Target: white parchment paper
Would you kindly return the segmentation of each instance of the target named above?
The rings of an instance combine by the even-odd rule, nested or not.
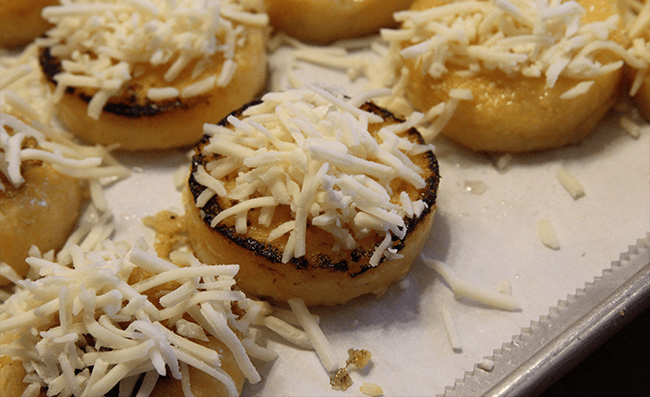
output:
[[[440,138],[435,141],[442,179],[438,196],[436,220],[424,253],[447,264],[457,276],[495,290],[503,279],[512,285],[512,294],[521,303],[521,311],[509,312],[492,309],[471,301],[455,299],[448,286],[433,270],[417,260],[405,281],[392,287],[381,297],[363,297],[341,307],[312,309],[321,316],[321,326],[344,363],[349,348],[366,349],[373,353],[371,364],[363,370],[351,373],[355,385],[346,391],[333,390],[315,352],[297,348],[268,332],[264,333],[268,346],[281,353],[277,359],[269,363],[255,362],[264,380],[255,385],[245,384],[243,396],[362,396],[359,387],[365,382],[379,384],[387,396],[427,396],[442,393],[467,371],[534,320],[598,275],[650,229],[650,135],[646,132],[636,140],[617,125],[620,114],[613,111],[597,128],[587,140],[579,145],[534,154],[516,155],[506,171],[498,171],[488,156],[471,152]],[[142,235],[153,244],[153,232],[141,225],[141,218],[167,208],[182,212],[181,196],[172,183],[172,176],[180,166],[190,166],[185,150],[118,155],[134,172],[132,176],[111,186],[106,193],[117,224],[116,239],[134,239]],[[363,81],[350,82],[342,72],[302,64],[294,72],[304,81],[318,81],[345,86],[351,95],[363,89]],[[586,196],[574,200],[555,177],[560,166],[574,174],[585,188]],[[458,331],[463,352],[453,352],[439,313],[443,303],[448,308]],[[560,250],[552,250],[541,244],[535,224],[542,219],[549,219],[561,243]],[[477,182],[487,187],[481,195],[466,190],[465,182]],[[271,75],[276,82],[284,76]]]

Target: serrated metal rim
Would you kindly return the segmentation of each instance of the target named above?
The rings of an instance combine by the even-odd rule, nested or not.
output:
[[[477,362],[472,371],[467,371],[462,379],[457,379],[453,387],[447,387],[444,394],[437,397],[506,396],[531,395],[538,394],[569,370],[606,340],[650,305],[650,232],[646,237],[638,240],[636,245],[632,246],[598,276],[564,300],[559,300],[557,306],[549,308],[549,313],[530,323],[530,327],[522,328],[521,334],[513,336],[512,340],[493,352],[493,356],[484,358],[495,363],[492,371],[484,371]],[[625,307],[627,314],[618,319],[615,313]],[[553,336],[544,343],[545,335]]]

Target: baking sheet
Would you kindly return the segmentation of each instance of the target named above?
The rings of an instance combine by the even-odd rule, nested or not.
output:
[[[504,278],[511,283],[513,296],[521,303],[521,310],[513,312],[492,309],[468,300],[456,300],[445,282],[431,269],[417,260],[405,281],[392,287],[382,297],[362,297],[344,306],[312,309],[321,316],[321,326],[343,362],[349,348],[366,349],[373,353],[371,364],[363,370],[350,373],[355,384],[345,392],[331,389],[326,372],[313,351],[296,348],[269,332],[265,332],[267,346],[281,353],[277,359],[268,363],[254,362],[264,379],[256,385],[246,384],[242,395],[279,396],[362,396],[359,387],[365,382],[379,384],[387,396],[428,396],[442,393],[467,371],[540,316],[548,313],[548,309],[598,275],[630,245],[650,231],[650,134],[646,131],[636,140],[617,125],[620,113],[613,111],[583,144],[551,151],[515,156],[506,171],[498,171],[489,157],[468,151],[440,137],[435,142],[442,177],[434,226],[424,253],[447,264],[460,278],[495,289]],[[118,158],[134,172],[132,176],[109,187],[105,193],[116,224],[115,240],[143,237],[153,244],[154,233],[141,224],[141,218],[168,209],[182,212],[181,195],[171,180],[178,167],[190,165],[186,150],[173,150],[153,153],[118,154]],[[352,96],[364,88],[364,79],[350,81],[344,72],[300,62],[294,72],[303,82],[315,81],[343,85]],[[587,195],[575,201],[555,177],[560,166],[566,168],[584,185]],[[440,313],[441,304],[447,306],[456,325],[462,345],[462,352],[454,352],[450,346]],[[535,224],[542,219],[549,219],[562,245],[558,251],[542,246]],[[286,83],[285,68],[272,69],[270,81],[281,86]],[[486,185],[486,191],[478,195],[465,188],[467,181],[478,181]],[[272,64],[281,64],[289,49],[281,49],[272,56]]]

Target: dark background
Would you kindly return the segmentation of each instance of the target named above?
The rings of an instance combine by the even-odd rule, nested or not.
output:
[[[638,397],[650,396],[650,308],[648,308],[579,364],[539,396],[544,397],[625,397],[629,396]]]

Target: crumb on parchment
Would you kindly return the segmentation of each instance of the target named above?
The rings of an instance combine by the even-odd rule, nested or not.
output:
[[[156,234],[154,248],[160,257],[168,260],[171,252],[183,247],[189,247],[189,241],[185,225],[184,215],[180,215],[168,210],[163,210],[152,216],[145,217],[142,222],[146,226],[154,230]]]
[[[330,385],[335,389],[346,391],[353,383],[351,378],[349,375],[349,370],[364,368],[370,361],[372,353],[363,349],[356,349],[350,348],[348,352],[349,357],[346,361],[346,366],[330,373]]]

